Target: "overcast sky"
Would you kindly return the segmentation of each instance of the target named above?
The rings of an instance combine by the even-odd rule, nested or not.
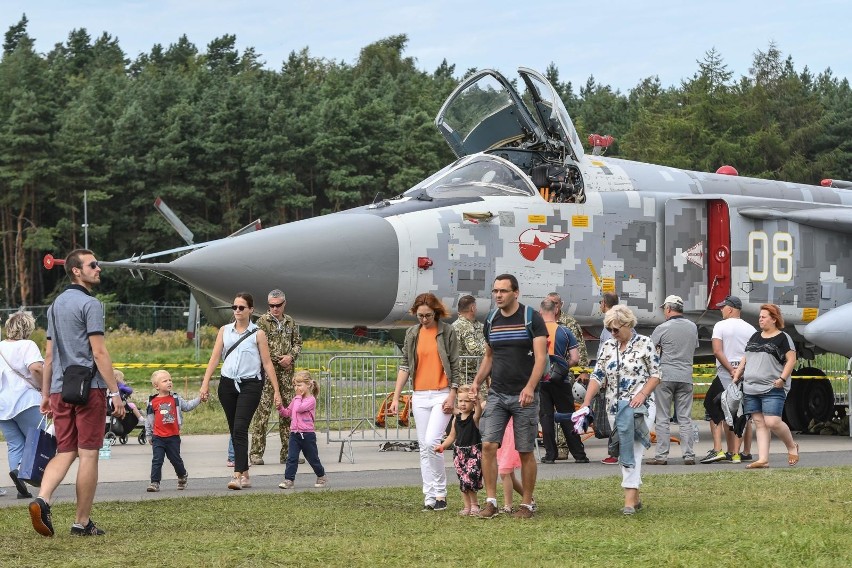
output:
[[[462,0],[332,0],[304,2],[288,0],[254,0],[242,2],[219,0],[3,0],[0,21],[4,32],[26,13],[38,52],[48,52],[56,42],[64,42],[72,29],[85,27],[94,39],[104,31],[119,39],[120,45],[131,60],[157,43],[166,47],[184,34],[203,52],[213,38],[235,33],[239,50],[253,46],[270,68],[278,69],[290,52],[308,47],[312,56],[354,64],[362,46],[391,35],[406,34],[409,39],[406,55],[415,58],[418,68],[431,72],[445,59],[456,66],[457,77],[469,68],[495,68],[509,74],[522,65],[543,71],[551,61],[557,64],[562,81],[571,80],[576,90],[592,74],[598,82],[626,92],[648,76],[659,76],[664,86],[676,85],[696,72],[697,63],[711,47],[719,52],[736,78],[747,73],[756,50],[765,51],[773,40],[785,56],[791,55],[799,71],[806,65],[815,73],[830,67],[836,76],[852,77],[852,3],[848,0],[773,1],[617,0],[466,1]]]

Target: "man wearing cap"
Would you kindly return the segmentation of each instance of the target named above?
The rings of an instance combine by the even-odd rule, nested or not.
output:
[[[693,395],[693,381],[692,370],[694,354],[698,346],[698,333],[696,324],[683,316],[684,302],[680,296],[669,295],[661,306],[663,310],[666,321],[658,326],[651,335],[651,340],[655,345],[660,358],[660,383],[656,390],[656,452],[655,457],[645,461],[649,465],[667,465],[670,446],[670,433],[671,411],[673,402],[680,433],[681,448],[684,465],[695,465],[695,458],[693,444],[693,428],[691,416]]]
[[[743,435],[745,441],[743,454],[739,453],[740,440],[727,425],[721,405],[717,400],[719,396],[732,381],[732,376],[744,353],[746,344],[750,338],[756,331],[752,325],[741,319],[742,302],[738,297],[729,296],[715,306],[720,309],[723,319],[715,324],[712,333],[712,348],[717,361],[717,376],[711,384],[704,401],[705,409],[710,418],[714,446],[700,463],[711,463],[723,461],[738,463],[751,460],[751,425],[748,425]],[[722,451],[722,441],[723,433],[727,439],[727,452]]]

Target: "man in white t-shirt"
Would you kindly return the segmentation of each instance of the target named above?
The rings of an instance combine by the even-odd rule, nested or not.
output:
[[[754,327],[740,318],[742,302],[738,297],[728,296],[715,307],[720,308],[723,320],[715,324],[712,334],[712,348],[717,361],[717,375],[710,387],[705,398],[704,406],[711,419],[711,428],[714,446],[700,463],[711,463],[723,461],[738,463],[751,460],[751,423],[748,424],[742,438],[738,438],[725,421],[721,405],[715,402],[716,398],[732,382],[732,376],[744,353],[746,343],[756,331]],[[728,452],[722,450],[723,434],[726,438]],[[744,440],[743,453],[740,453],[740,444]]]

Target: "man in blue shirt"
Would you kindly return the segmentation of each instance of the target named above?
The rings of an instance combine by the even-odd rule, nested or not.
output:
[[[540,419],[545,455],[541,460],[541,464],[554,464],[557,457],[556,436],[554,418],[554,409],[561,413],[574,413],[574,404],[572,390],[573,376],[570,370],[579,360],[579,348],[578,341],[568,328],[559,324],[556,319],[560,307],[553,299],[547,298],[541,302],[540,312],[548,331],[548,353],[551,363],[551,374],[542,381],[540,391]],[[561,426],[570,452],[576,463],[589,463],[583,444],[579,436],[573,429],[570,422],[562,422]]]

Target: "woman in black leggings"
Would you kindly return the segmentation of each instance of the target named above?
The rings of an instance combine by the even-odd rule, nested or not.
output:
[[[222,362],[221,377],[218,389],[218,395],[227,419],[235,453],[233,478],[228,483],[228,489],[238,490],[251,487],[248,458],[248,428],[260,400],[264,379],[271,380],[274,392],[274,403],[277,408],[282,402],[274,369],[269,353],[267,338],[263,330],[259,329],[251,320],[253,309],[253,297],[244,291],[236,295],[232,306],[235,321],[220,328],[204,377],[200,391],[201,398],[206,401],[209,396],[209,382],[221,359]],[[262,368],[266,373],[266,379],[263,375]]]

